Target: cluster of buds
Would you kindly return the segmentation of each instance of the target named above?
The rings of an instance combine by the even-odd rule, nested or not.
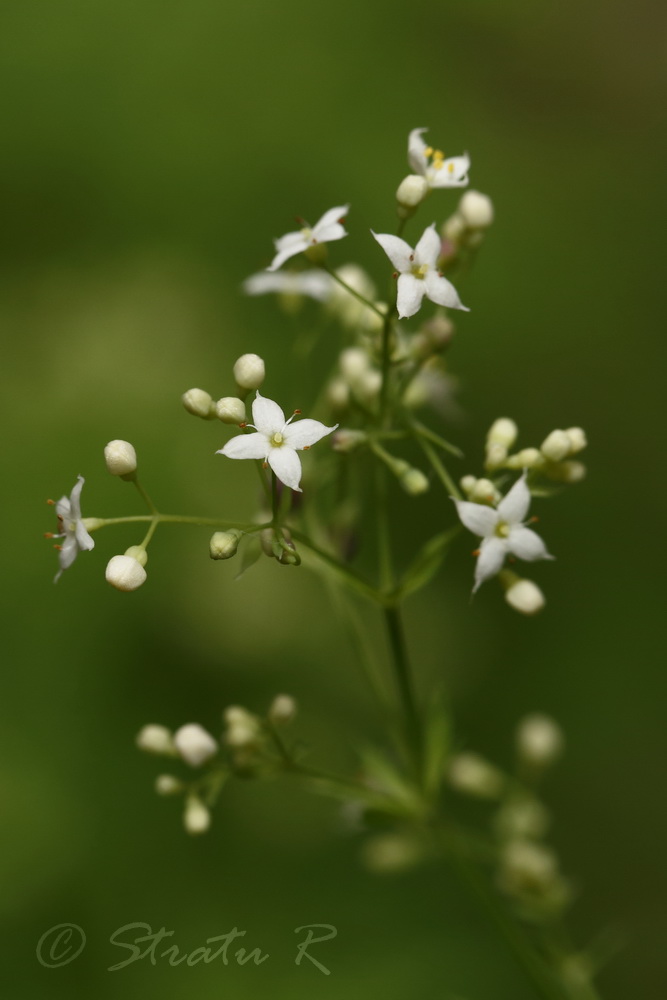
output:
[[[259,388],[265,379],[265,365],[263,359],[255,354],[245,354],[237,359],[233,367],[233,374],[239,395],[226,396],[216,400],[205,390],[197,388],[190,389],[183,394],[182,401],[186,410],[197,417],[208,420],[216,418],[229,425],[242,425],[245,421],[246,415],[245,398],[248,393]]]
[[[514,421],[508,418],[498,418],[491,427],[487,435],[486,444],[485,465],[487,472],[496,472],[503,469],[516,470],[526,469],[540,474],[555,482],[566,483],[575,483],[584,478],[586,470],[584,464],[572,458],[586,447],[587,441],[584,430],[579,427],[572,427],[565,430],[556,429],[549,434],[538,448],[530,447],[511,453],[518,434],[518,428]]]
[[[145,753],[179,762],[198,773],[193,777],[187,774],[183,777],[163,772],[155,779],[155,791],[162,797],[182,796],[184,804],[183,821],[185,831],[192,835],[207,832],[211,823],[211,810],[227,777],[232,773],[245,777],[257,775],[275,768],[276,762],[270,751],[270,735],[290,723],[295,717],[297,710],[296,701],[289,695],[281,694],[274,697],[264,719],[239,706],[229,706],[223,713],[224,727],[220,742],[198,723],[189,723],[174,731],[165,726],[157,724],[145,725],[136,736],[135,745]],[[221,747],[227,748],[229,760],[223,761],[221,757]]]
[[[492,225],[494,218],[494,211],[491,199],[486,195],[474,190],[468,190],[461,198],[455,212],[442,226],[441,233],[443,241],[441,261],[441,267],[450,268],[459,261],[464,253],[477,250],[482,244],[486,230]]]

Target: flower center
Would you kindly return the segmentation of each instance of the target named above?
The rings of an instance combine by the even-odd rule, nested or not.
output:
[[[510,526],[507,522],[499,521],[495,528],[495,535],[501,538],[505,538],[509,537],[510,531]]]
[[[310,243],[316,243],[317,241],[313,239],[312,229],[308,227],[301,228],[301,235]]]
[[[429,269],[429,264],[420,264],[422,265],[412,264],[411,271],[412,275],[419,279],[424,279]]]
[[[444,165],[445,154],[441,151],[429,146],[423,151],[427,158],[431,159],[431,167],[436,170],[440,170]]]
[[[284,440],[283,434],[277,430],[270,439],[270,444],[274,447],[279,447],[283,444]]]

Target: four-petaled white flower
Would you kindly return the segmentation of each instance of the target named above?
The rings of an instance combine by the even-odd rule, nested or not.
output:
[[[529,508],[531,497],[524,473],[495,508],[481,504],[453,499],[456,504],[459,516],[465,527],[482,538],[475,574],[474,593],[483,582],[500,571],[506,556],[510,554],[527,561],[543,559],[553,559],[540,537],[523,523]]]
[[[424,231],[414,250],[402,238],[389,234],[372,234],[385,251],[391,262],[399,274],[397,286],[397,306],[399,318],[409,318],[418,311],[425,296],[438,305],[469,311],[461,302],[454,286],[437,271],[437,261],[441,248],[441,242],[433,223]]]
[[[341,223],[348,211],[350,206],[343,206],[333,208],[325,213],[313,227],[304,226],[301,230],[289,233],[273,241],[277,252],[267,271],[273,271],[279,268],[285,261],[293,256],[321,243],[339,240],[347,235]]]
[[[252,406],[253,424],[247,425],[254,428],[255,433],[239,435],[231,439],[218,453],[234,459],[260,459],[267,463],[279,479],[291,489],[300,492],[301,465],[297,450],[308,449],[326,435],[336,430],[337,426],[329,427],[316,420],[306,419],[291,423],[293,416],[286,421],[283,411],[275,402],[262,396],[258,391]]]
[[[468,184],[467,172],[470,166],[470,160],[467,154],[445,159],[444,153],[427,145],[421,136],[428,129],[421,128],[410,131],[408,141],[408,158],[410,165],[415,172],[425,178],[430,188],[461,187]]]
[[[307,296],[319,301],[326,301],[332,293],[334,288],[334,281],[326,272],[320,269],[312,269],[303,271],[292,271],[288,270],[274,273],[260,272],[249,277],[243,282],[242,288],[245,293],[252,296],[270,293],[276,293],[291,296]]]
[[[81,517],[80,494],[85,481],[82,476],[78,476],[77,481],[69,497],[64,496],[56,502],[55,508],[60,530],[56,537],[65,539],[59,547],[59,560],[60,568],[54,579],[56,583],[64,570],[71,566],[79,552],[92,549],[95,543],[87,530]]]

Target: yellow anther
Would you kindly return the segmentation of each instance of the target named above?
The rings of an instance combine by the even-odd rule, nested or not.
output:
[[[428,157],[432,156],[434,152],[433,147],[427,146],[424,150],[424,155]]]

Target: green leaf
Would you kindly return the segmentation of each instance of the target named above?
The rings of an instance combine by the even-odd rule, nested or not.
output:
[[[434,577],[445,557],[451,543],[460,531],[460,527],[456,525],[429,540],[421,549],[404,575],[402,582],[396,590],[395,599],[401,599],[425,586]]]

